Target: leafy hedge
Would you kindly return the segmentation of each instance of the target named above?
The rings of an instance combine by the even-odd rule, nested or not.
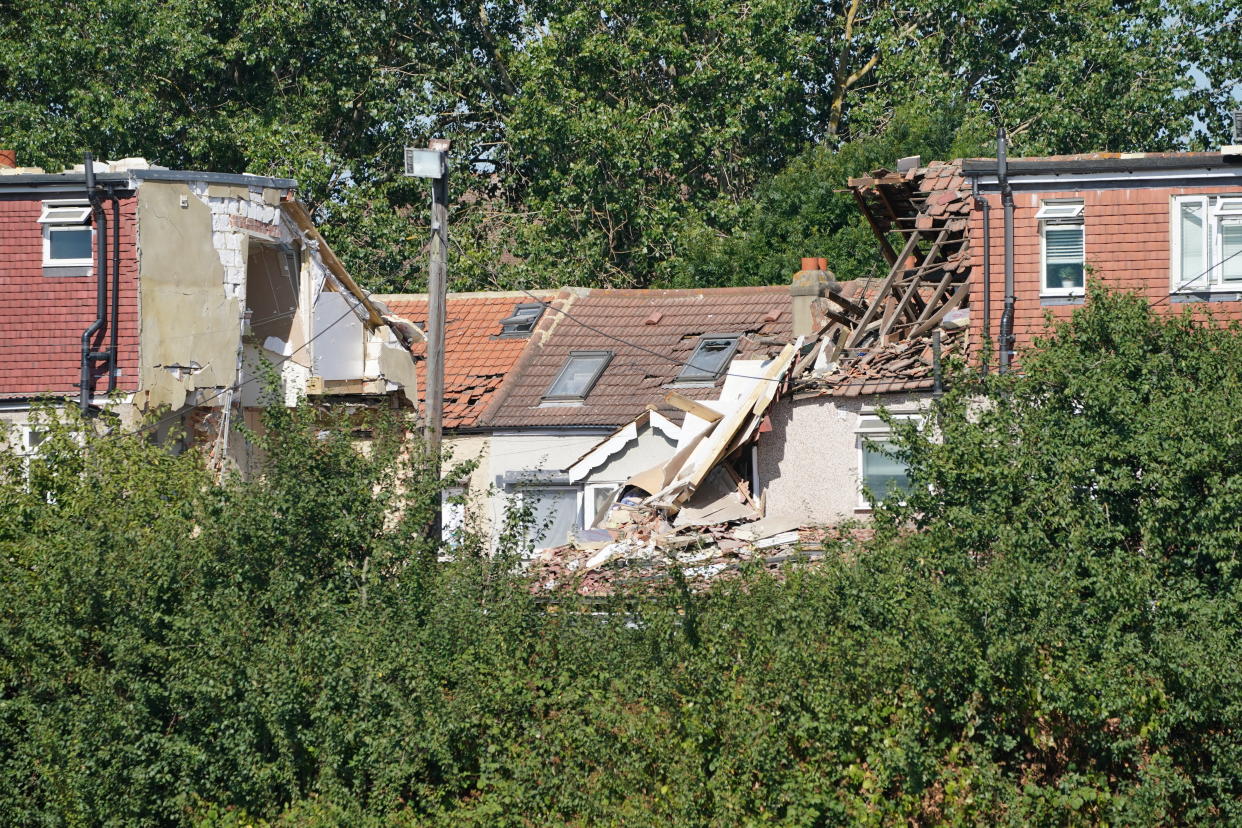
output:
[[[977,381],[963,375],[922,432],[907,432],[901,447],[920,483],[906,502],[880,508],[874,540],[834,544],[824,565],[771,576],[757,571],[698,595],[673,582],[653,600],[618,597],[604,607],[548,606],[508,572],[511,557],[486,558],[468,541],[456,563],[438,565],[420,530],[438,496],[394,439],[359,457],[347,430],[330,428],[308,411],[274,411],[266,477],[215,486],[195,455],[171,456],[138,440],[54,438],[27,474],[7,457],[0,494],[0,818],[11,824],[451,824],[455,825],[1030,824],[1233,822],[1242,819],[1242,662],[1237,572],[1242,424],[1242,339],[1237,333],[1154,319],[1138,299],[1095,293],[1071,323],[1023,361],[1023,372]]]

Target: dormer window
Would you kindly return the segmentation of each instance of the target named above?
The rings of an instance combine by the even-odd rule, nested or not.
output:
[[[612,351],[576,351],[571,353],[558,375],[543,397],[546,402],[580,402],[585,400],[612,357]]]
[[[56,275],[86,275],[82,268],[89,268],[92,263],[92,228],[86,224],[92,209],[89,202],[77,200],[51,200],[42,202],[42,211],[38,221],[43,227],[43,264],[45,268],[74,268],[73,272],[59,271]]]
[[[543,313],[544,307],[541,303],[524,303],[517,305],[511,316],[501,320],[502,329],[499,335],[503,337],[524,337],[529,336]]]
[[[1044,201],[1035,217],[1040,223],[1042,262],[1042,294],[1047,295],[1062,295],[1081,294],[1084,288],[1085,258],[1083,213],[1085,204],[1080,200]]]
[[[685,366],[674,381],[678,383],[714,382],[724,371],[738,347],[739,335],[735,334],[703,335]]]

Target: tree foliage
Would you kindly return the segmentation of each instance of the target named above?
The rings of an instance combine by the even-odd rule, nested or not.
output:
[[[1017,153],[1159,150],[1226,139],[1226,111],[1238,85],[1239,12],[1223,0],[1008,4],[934,1],[828,4],[797,0],[596,3],[408,0],[399,3],[179,0],[152,6],[128,0],[67,3],[0,2],[0,121],[23,162],[57,166],[78,161],[85,148],[104,158],[142,155],[167,166],[294,176],[350,266],[374,290],[413,290],[423,284],[426,183],[400,176],[400,148],[438,134],[453,139],[454,235],[460,248],[452,267],[457,286],[679,283],[698,276],[750,281],[807,252],[793,235],[799,224],[777,228],[782,243],[743,275],[716,264],[715,240],[756,234],[775,191],[789,190],[801,174],[854,173],[878,142],[899,145],[910,120],[957,120],[941,130],[973,137],[955,146],[952,137],[925,146],[982,153],[980,125],[997,119],[1010,129]],[[839,243],[850,274],[871,248]],[[836,235],[849,223],[825,214],[814,236]]]
[[[80,425],[56,432],[32,461],[0,453],[0,820],[6,824],[411,825],[641,824],[1228,824],[1242,819],[1242,667],[1238,569],[1242,332],[1155,318],[1139,298],[1099,293],[1006,377],[959,375],[923,430],[905,429],[897,442],[918,483],[904,503],[885,501],[872,540],[827,541],[822,562],[779,573],[746,572],[697,594],[675,579],[660,590],[589,605],[547,604],[510,571],[513,556],[487,557],[468,539],[453,563],[436,563],[420,531],[437,494],[394,441],[359,455],[350,432],[306,411],[272,411],[264,477],[215,486],[194,453],[175,457],[138,439],[79,440]]]

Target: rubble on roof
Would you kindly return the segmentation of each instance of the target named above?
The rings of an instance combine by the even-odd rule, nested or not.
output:
[[[879,242],[890,271],[878,284],[837,284],[820,259],[794,277],[794,296],[814,296],[811,306],[820,327],[765,359],[733,359],[718,399],[689,399],[673,392],[648,407],[673,407],[686,412],[675,447],[666,462],[628,479],[594,527],[564,546],[546,550],[531,565],[537,591],[570,589],[584,595],[601,595],[617,588],[659,583],[677,568],[693,587],[753,565],[774,569],[789,561],[821,559],[825,529],[784,524],[765,516],[765,502],[755,497],[733,464],[764,432],[768,409],[777,397],[854,396],[931,390],[937,383],[940,360],[967,355],[971,266],[968,227],[972,198],[957,163],[934,163],[897,172],[882,169],[849,181],[850,189]],[[904,240],[898,250],[888,241],[891,233]]]

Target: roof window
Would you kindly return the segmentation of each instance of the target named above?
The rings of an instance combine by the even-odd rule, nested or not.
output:
[[[724,371],[738,347],[739,335],[735,334],[704,335],[674,382],[714,382]]]
[[[501,320],[501,331],[499,335],[503,337],[522,337],[529,336],[543,313],[544,307],[542,303],[524,303],[517,305],[511,316]]]
[[[611,359],[613,355],[611,351],[576,351],[571,353],[555,380],[544,395],[544,401],[582,401],[586,398]]]

